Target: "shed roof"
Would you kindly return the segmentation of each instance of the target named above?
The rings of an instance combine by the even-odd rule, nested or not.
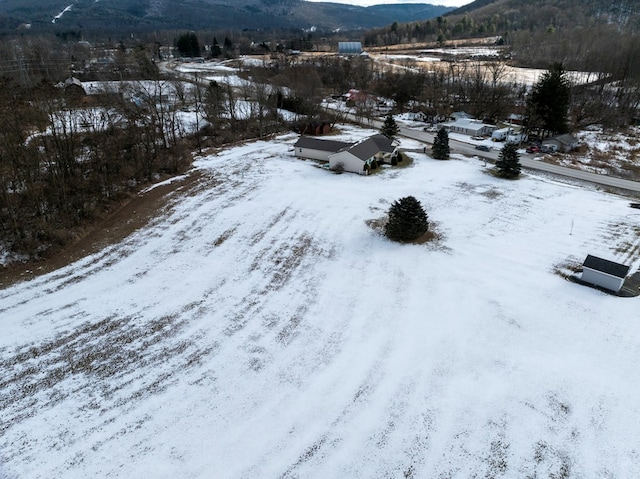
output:
[[[330,140],[320,139],[306,136],[302,135],[294,145],[294,147],[313,149],[321,151],[336,152],[348,147],[353,144],[334,140]]]
[[[591,255],[588,255],[583,264],[583,267],[598,271],[620,278],[625,278],[630,268],[631,267],[611,261]]]

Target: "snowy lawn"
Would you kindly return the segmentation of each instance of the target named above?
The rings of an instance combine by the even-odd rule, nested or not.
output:
[[[568,281],[555,272],[579,265],[589,253],[639,267],[640,217],[627,207],[628,199],[530,176],[511,182],[490,176],[476,159],[437,161],[419,155],[410,168],[390,168],[370,177],[334,174],[293,157],[293,134],[272,141],[247,144],[196,161],[204,176],[190,191],[178,191],[168,208],[151,225],[118,244],[56,272],[0,291],[0,475],[12,478],[237,478],[640,477],[638,365],[640,361],[639,300],[618,298]],[[383,217],[393,200],[411,194],[422,202],[440,239],[420,246],[390,243],[366,223]]]

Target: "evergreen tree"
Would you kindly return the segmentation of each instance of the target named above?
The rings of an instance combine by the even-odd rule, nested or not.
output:
[[[562,63],[555,63],[546,71],[534,86],[527,103],[527,126],[530,130],[534,129],[541,130],[543,136],[566,133],[569,131],[568,124],[568,109],[570,101],[570,85],[563,67]]]
[[[391,206],[388,213],[389,218],[385,228],[385,235],[392,240],[401,241],[411,241],[418,238],[428,231],[428,220],[427,215],[419,201],[414,196],[408,196],[395,201]]]
[[[382,127],[381,128],[380,133],[386,137],[390,139],[394,140],[399,132],[399,128],[393,116],[389,114],[386,117]]]
[[[214,36],[213,41],[211,47],[211,57],[213,58],[217,58],[222,54],[222,50],[216,38]]]
[[[190,33],[186,33],[179,36],[175,44],[181,56],[186,57],[197,57],[201,55],[201,49],[196,34],[192,32]]]
[[[449,139],[447,130],[444,127],[439,129],[436,136],[435,135],[432,150],[432,154],[433,158],[443,160],[448,160],[450,154]]]
[[[233,44],[229,37],[225,37],[224,40],[223,44],[224,48],[224,54],[226,58],[230,58],[234,55],[232,55]]]
[[[521,167],[517,150],[517,147],[515,143],[507,143],[503,147],[495,164],[496,167],[500,176],[507,178],[516,178],[521,173]]]
[[[216,81],[211,81],[206,91],[204,99],[204,105],[203,105],[205,117],[210,124],[212,129],[215,131],[219,128],[223,121],[226,110],[225,105],[227,98],[225,91]]]

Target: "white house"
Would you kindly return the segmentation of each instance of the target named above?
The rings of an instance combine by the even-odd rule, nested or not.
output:
[[[302,135],[294,145],[295,156],[302,158],[312,159],[324,161],[329,161],[329,156],[336,152],[349,147],[353,144],[339,141],[314,138]]]
[[[568,134],[563,134],[546,139],[542,141],[542,146],[549,145],[555,145],[556,151],[567,152],[576,149],[579,145],[579,140],[572,135]]]
[[[618,292],[621,288],[629,271],[630,267],[625,265],[590,255],[588,255],[583,264],[582,281],[607,289],[614,292]]]
[[[352,172],[362,174],[366,174],[367,170],[366,165],[370,165],[375,160],[379,162],[390,162],[392,157],[396,154],[397,149],[392,140],[382,135],[378,134],[355,143],[347,148],[341,150],[329,155],[329,165],[331,169],[336,169],[339,164],[344,171]]]
[[[446,128],[450,132],[455,133],[459,133],[471,136],[482,136],[489,135],[496,129],[495,125],[486,124],[479,120],[466,118],[462,118],[451,122],[443,123],[442,126]]]

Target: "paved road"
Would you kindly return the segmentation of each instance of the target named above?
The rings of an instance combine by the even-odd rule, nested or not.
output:
[[[611,187],[623,189],[635,192],[640,192],[640,182],[632,181],[613,177],[606,175],[592,173],[547,163],[536,159],[535,155],[521,154],[520,159],[521,167],[554,174]],[[476,156],[491,162],[495,162],[499,154],[499,150],[492,150],[488,152],[476,150],[474,145],[452,139],[450,139],[450,148],[452,153],[458,153],[467,156]],[[413,139],[432,145],[434,134],[400,126],[400,135],[404,137]],[[354,115],[349,115],[350,120],[358,121],[364,126],[379,129],[382,125],[382,121],[358,118],[356,119]]]

